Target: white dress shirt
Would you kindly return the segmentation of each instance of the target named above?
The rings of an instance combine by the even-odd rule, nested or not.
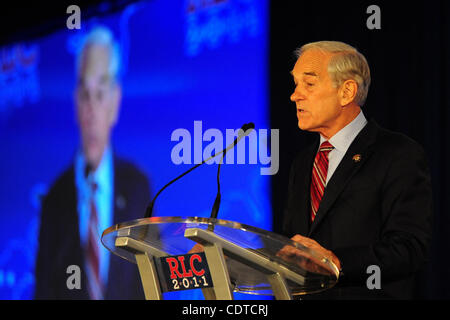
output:
[[[346,126],[339,131],[328,140],[334,148],[328,155],[329,162],[326,183],[327,184],[347,151],[353,141],[360,132],[368,122],[365,117],[362,111],[360,111],[356,118]],[[322,142],[327,140],[320,134],[320,142],[319,149]]]
[[[98,220],[98,234],[100,240],[103,231],[112,225],[113,221],[113,208],[114,182],[113,158],[111,149],[108,147],[104,153],[101,161],[97,169],[86,177],[85,174],[86,161],[81,151],[77,153],[75,161],[75,181],[77,192],[77,203],[79,218],[79,227],[81,243],[83,248],[87,247],[88,228],[90,213],[90,207],[91,191],[90,182],[93,180],[97,185],[97,187],[94,199],[96,205]],[[104,285],[107,285],[109,265],[109,251],[99,242],[100,256],[100,277]]]

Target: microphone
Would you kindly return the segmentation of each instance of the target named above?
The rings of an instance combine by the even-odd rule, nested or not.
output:
[[[162,191],[175,182],[180,179],[184,176],[205,163],[210,160],[223,153],[222,160],[225,155],[227,151],[235,146],[239,141],[241,139],[248,134],[247,131],[248,129],[252,129],[255,127],[253,123],[249,123],[243,125],[239,131],[238,136],[230,145],[220,152],[213,155],[207,159],[189,169],[177,177],[170,181],[164,186],[160,189],[146,209],[145,216],[143,217],[147,218],[151,216],[153,209],[155,201]],[[218,194],[219,200],[217,200],[217,196],[213,208],[217,206],[216,216],[217,216],[218,208],[220,204],[220,191]],[[220,168],[220,162],[219,165],[218,177],[219,190],[220,188],[219,178]],[[217,205],[216,204],[217,201]]]
[[[247,123],[249,124],[244,124],[239,131],[238,136],[230,146],[223,151],[223,154],[221,160],[218,165],[217,178],[217,193],[211,213],[210,218],[217,218],[221,200],[220,183],[220,170],[223,158],[225,157],[227,151],[236,145],[241,139],[249,134],[255,127],[254,123]]]

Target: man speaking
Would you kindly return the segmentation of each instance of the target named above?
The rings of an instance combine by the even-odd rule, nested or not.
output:
[[[302,151],[294,160],[290,171],[288,203],[283,222],[283,232],[294,240],[317,251],[334,262],[340,271],[338,286],[316,297],[335,299],[396,298],[404,299],[412,298],[415,273],[423,267],[427,257],[431,239],[432,201],[430,177],[423,149],[414,141],[404,135],[381,128],[375,121],[366,119],[361,109],[366,99],[370,83],[370,71],[366,59],[354,48],[342,42],[322,41],[304,45],[296,51],[298,59],[291,73],[296,84],[291,99],[296,105],[299,129],[320,133],[315,143]],[[371,265],[380,269],[381,289],[369,289],[366,283],[369,275],[367,271]]]

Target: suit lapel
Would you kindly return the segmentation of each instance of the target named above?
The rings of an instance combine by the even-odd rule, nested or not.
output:
[[[114,177],[114,183],[113,206],[113,225],[123,222],[127,220],[126,216],[128,203],[128,194],[126,186],[122,182],[124,178],[120,169],[121,165],[121,161],[115,156],[113,157]]]
[[[78,203],[78,192],[75,179],[75,167],[72,165],[63,184],[64,188],[61,192],[62,196],[60,197],[65,200],[63,205],[64,211],[64,223],[59,224],[61,230],[61,234],[64,235],[64,241],[61,241],[61,247],[56,253],[55,260],[61,263],[61,268],[66,269],[68,265],[79,265],[84,271],[85,261],[85,256],[84,248],[81,242],[79,222]],[[70,299],[89,299],[89,294],[87,288],[87,280],[86,273],[82,273],[81,284],[81,289],[70,292]],[[68,293],[66,285],[62,287],[64,293]]]
[[[370,156],[372,152],[370,146],[374,143],[378,129],[377,125],[372,119],[357,136],[350,146],[326,187],[324,194],[314,221],[311,225],[308,236],[310,236],[317,228],[329,212],[332,206],[338,197],[352,178],[364,164]]]

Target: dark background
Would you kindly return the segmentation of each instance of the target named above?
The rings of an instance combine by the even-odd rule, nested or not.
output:
[[[270,11],[270,92],[271,128],[280,128],[280,170],[273,178],[273,188],[272,203],[274,211],[274,232],[279,230],[282,217],[282,211],[286,199],[289,168],[295,153],[307,145],[313,135],[298,130],[294,103],[288,100],[294,88],[290,73],[295,61],[293,51],[304,43],[322,40],[338,40],[352,45],[365,55],[371,68],[372,81],[366,105],[362,108],[367,118],[373,118],[383,127],[406,134],[420,143],[427,152],[432,177],[434,204],[434,231],[430,262],[419,278],[417,284],[417,298],[450,299],[450,220],[447,201],[449,175],[446,165],[449,161],[449,90],[449,59],[450,3],[444,0],[392,2],[380,1],[272,1]],[[19,39],[30,38],[50,32],[55,25],[66,19],[65,9],[70,4],[89,5],[96,14],[118,9],[132,1],[113,1],[108,3],[97,1],[63,1],[53,4],[22,2],[15,3],[15,8],[1,6],[0,42],[5,43]],[[381,30],[369,30],[366,26],[367,6],[377,4],[381,10]]]
[[[343,41],[355,47],[365,55],[371,69],[372,82],[363,111],[367,118],[374,118],[377,123],[388,129],[404,133],[420,143],[427,152],[432,179],[434,202],[434,231],[430,263],[418,278],[416,298],[450,299],[450,226],[447,183],[450,177],[445,165],[449,163],[449,119],[450,95],[448,90],[450,73],[448,60],[450,56],[449,48],[450,10],[448,1],[389,2],[385,1],[337,1],[333,2],[307,1],[283,2],[283,6],[273,0],[271,7],[270,67],[271,109],[271,128],[280,128],[280,171],[273,178],[274,231],[280,231],[282,211],[286,200],[289,169],[295,153],[307,145],[313,135],[298,130],[295,105],[289,98],[295,88],[290,73],[296,61],[293,50],[308,42],[326,40]],[[366,20],[371,15],[366,13],[367,6],[377,4],[381,10],[381,30],[369,30],[366,26]]]

